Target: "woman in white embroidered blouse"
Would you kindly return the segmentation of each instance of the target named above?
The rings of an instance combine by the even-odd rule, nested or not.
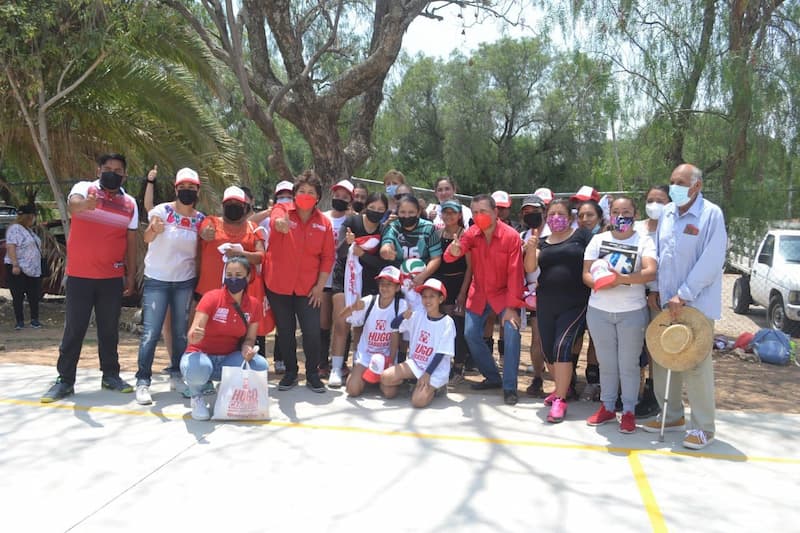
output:
[[[18,209],[16,222],[7,228],[6,237],[6,254],[4,260],[8,286],[11,292],[16,323],[15,330],[20,330],[25,327],[23,303],[27,294],[30,311],[31,327],[37,329],[41,327],[39,320],[39,301],[41,293],[41,241],[32,229],[36,219],[36,210],[35,205],[24,205]]]

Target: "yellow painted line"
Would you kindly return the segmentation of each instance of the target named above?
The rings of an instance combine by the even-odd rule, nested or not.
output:
[[[626,455],[635,452],[641,455],[702,458],[742,462],[775,463],[800,465],[800,458],[794,458],[722,454],[694,451],[680,451],[632,448],[585,444],[578,444],[460,435],[377,429],[357,426],[348,426],[267,420],[263,421],[239,421],[234,423],[242,425],[255,425],[341,432],[432,440],[465,442],[568,450],[598,452],[608,454]],[[0,398],[0,404],[109,414],[179,420],[191,418],[189,413],[181,414],[147,410],[140,410],[73,404],[58,402],[43,404],[38,401],[7,398]]]
[[[664,517],[656,501],[645,472],[639,458],[639,452],[635,451],[631,451],[628,455],[628,460],[631,467],[636,484],[649,519],[654,532],[659,533],[666,532],[667,529]]]

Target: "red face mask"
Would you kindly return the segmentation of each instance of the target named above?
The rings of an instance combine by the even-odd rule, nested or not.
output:
[[[473,218],[476,225],[483,231],[484,231],[491,227],[492,223],[492,217],[489,215],[484,213],[475,214]]]
[[[317,201],[316,197],[312,195],[308,194],[296,194],[294,201],[297,207],[304,210],[310,210],[316,205]]]

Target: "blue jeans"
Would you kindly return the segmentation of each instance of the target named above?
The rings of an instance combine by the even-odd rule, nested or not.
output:
[[[162,327],[165,319],[167,308],[171,310],[172,356],[170,364],[172,371],[176,374],[179,367],[181,354],[185,352],[187,344],[188,318],[189,305],[196,282],[195,278],[179,282],[167,282],[145,277],[144,281],[142,301],[143,329],[138,356],[137,384],[150,384],[152,375],[152,366],[154,358],[155,349],[161,334]]]
[[[242,366],[245,360],[239,350],[226,355],[210,355],[200,352],[186,352],[180,360],[180,369],[192,397],[201,395],[203,387],[210,379],[220,381],[223,366]],[[269,365],[262,355],[255,355],[249,364],[251,369],[255,371],[265,371]]]
[[[481,316],[468,310],[465,319],[465,335],[469,350],[482,375],[489,381],[495,383],[500,383],[501,379],[498,368],[490,351],[483,339],[484,326],[491,311],[491,307],[487,304]],[[515,328],[507,321],[503,324],[504,338],[504,350],[503,361],[504,373],[502,379],[503,389],[507,391],[516,391],[519,364],[521,339],[519,330]],[[497,312],[497,317],[502,317],[505,310]]]

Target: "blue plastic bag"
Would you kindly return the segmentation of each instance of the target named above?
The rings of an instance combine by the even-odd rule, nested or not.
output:
[[[791,339],[788,335],[781,331],[772,329],[762,329],[756,333],[751,343],[754,353],[765,363],[780,365],[785,365],[789,363],[791,359],[792,351]]]

